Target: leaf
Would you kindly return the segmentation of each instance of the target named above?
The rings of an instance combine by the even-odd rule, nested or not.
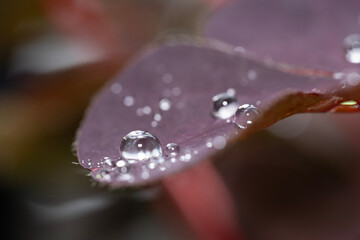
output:
[[[224,146],[214,143],[216,136],[229,147],[236,138],[242,138],[253,132],[270,125],[283,118],[299,112],[322,112],[330,110],[343,101],[351,99],[360,99],[359,86],[355,84],[351,85],[345,80],[334,79],[331,73],[311,77],[283,72],[265,63],[251,60],[233,50],[233,47],[221,43],[200,40],[196,41],[173,41],[149,51],[137,59],[104,88],[91,105],[79,130],[76,143],[79,161],[82,166],[91,170],[94,180],[114,186],[123,186],[144,185],[191,166],[218,153]],[[130,166],[130,174],[125,177],[120,173],[110,170],[110,177],[102,177],[104,159],[117,160],[120,156],[119,146],[123,136],[134,130],[142,130],[150,132],[158,138],[163,148],[168,143],[177,143],[181,149],[175,163],[166,160],[164,164],[160,164],[154,169],[149,169],[146,164],[140,161]],[[245,129],[221,119],[215,119],[211,116],[213,95],[225,92],[232,87],[236,92],[236,97],[239,104],[251,104],[257,106],[259,117]],[[169,111],[160,111],[159,100],[167,96],[173,105]],[[154,113],[162,113],[162,119],[156,128],[151,125]],[[150,115],[138,116],[137,109],[149,106],[152,111]],[[129,107],[124,105],[125,96],[134,96],[134,105]],[[112,91],[113,86],[121,87],[122,91]],[[213,148],[206,145],[210,140],[214,144]]]
[[[277,62],[281,62],[294,65],[332,71],[342,71],[349,68],[359,70],[359,66],[346,62],[343,41],[349,34],[360,33],[359,11],[360,7],[360,1],[354,0],[339,1],[335,0],[322,0],[318,1],[304,0],[287,1],[279,0],[268,1],[264,0],[237,0],[215,11],[205,24],[205,35],[211,38],[215,38],[235,46],[241,46],[250,56],[262,59],[267,56]]]

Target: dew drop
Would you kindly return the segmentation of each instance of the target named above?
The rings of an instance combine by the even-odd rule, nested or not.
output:
[[[133,106],[135,101],[133,97],[131,96],[127,96],[125,97],[123,102],[125,106],[129,107]]]
[[[167,84],[171,83],[173,80],[173,76],[169,73],[165,73],[162,77],[163,82]]]
[[[254,80],[257,78],[257,72],[254,70],[249,70],[247,73],[248,79],[253,81]]]
[[[166,147],[165,151],[167,156],[171,156],[173,157],[177,155],[180,151],[180,147],[175,143],[168,143],[166,146]]]
[[[241,105],[237,110],[233,118],[233,123],[234,123],[239,127],[242,129],[244,129],[248,127],[248,125],[251,125],[256,117],[260,114],[259,113],[257,109],[254,105],[246,104],[242,105]]]
[[[225,148],[226,144],[226,140],[225,137],[221,136],[216,136],[218,137],[215,137],[213,141],[213,145],[215,149],[220,149],[218,150]]]
[[[212,98],[213,104],[213,110],[212,114],[215,118],[226,119],[227,119],[234,115],[238,107],[238,103],[235,97],[226,93],[221,93],[216,95]]]
[[[171,101],[167,98],[162,98],[159,102],[159,106],[162,111],[166,111],[170,110],[171,106]]]
[[[156,127],[158,126],[158,122],[156,121],[152,121],[151,123],[151,127],[155,128]]]
[[[181,93],[181,89],[178,87],[174,87],[172,90],[172,94],[175,96],[179,96]]]
[[[154,158],[158,158],[162,156],[161,145],[159,141],[155,136],[148,132],[140,130],[136,130],[131,132],[124,136],[120,144],[120,151],[122,155],[125,159],[131,159],[139,161],[148,160]]]
[[[116,83],[112,84],[112,85],[110,89],[113,94],[118,94],[122,91],[122,87],[119,83]]]
[[[344,39],[344,47],[346,54],[346,60],[350,63],[359,64],[360,62],[360,34],[351,34]]]
[[[230,89],[227,89],[226,93],[231,96],[235,96],[236,92],[237,91],[233,88],[228,88]]]
[[[163,116],[159,113],[155,113],[154,116],[154,120],[158,122],[161,121],[162,117]]]
[[[152,111],[150,106],[146,106],[143,108],[143,112],[145,115],[149,115],[151,112]]]

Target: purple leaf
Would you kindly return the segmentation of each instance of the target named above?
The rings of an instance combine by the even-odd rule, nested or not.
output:
[[[351,34],[360,34],[360,1],[356,0],[321,0],[317,1],[307,0],[294,0],[290,1],[282,0],[237,0],[221,8],[212,14],[205,27],[205,32],[207,36],[244,48],[248,55],[258,58],[268,57],[278,62],[332,71],[342,71],[349,68],[359,70],[359,65],[355,65],[348,62],[345,57],[344,39]],[[357,53],[358,62],[360,60],[360,49]]]
[[[285,117],[299,112],[326,111],[347,99],[359,99],[358,87],[351,86],[344,80],[335,79],[330,76],[314,77],[285,73],[263,63],[250,60],[238,53],[234,52],[231,46],[213,42],[199,41],[195,42],[172,42],[164,46],[153,49],[137,59],[107,85],[103,89],[90,106],[77,136],[77,152],[80,164],[85,168],[92,170],[92,175],[95,180],[113,186],[122,186],[143,185],[158,180],[167,175],[177,172],[214,155],[225,147],[231,146],[235,138],[241,138],[254,131],[268,126]],[[177,143],[181,149],[174,162],[164,154],[165,161],[149,168],[148,161],[136,161],[120,171],[118,167],[111,166],[120,156],[120,143],[125,135],[134,130],[144,130],[156,136],[161,143],[163,151],[167,143]],[[258,118],[252,118],[250,123],[243,129],[231,122],[221,119],[217,119],[212,116],[213,106],[212,98],[217,94],[226,92],[229,88],[234,93],[239,105],[250,104],[257,108]],[[171,108],[167,111],[160,110],[159,101],[166,97],[171,103]],[[161,114],[161,120],[152,125],[156,113]],[[244,123],[244,117],[240,114],[238,121]]]

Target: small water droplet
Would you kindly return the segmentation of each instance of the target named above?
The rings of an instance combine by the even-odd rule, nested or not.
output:
[[[165,73],[164,75],[163,73],[162,79],[164,83],[168,84],[172,82],[173,80],[173,76],[169,73]]]
[[[256,117],[260,114],[259,113],[257,109],[254,105],[246,104],[242,105],[241,105],[237,110],[233,118],[233,123],[234,123],[239,127],[242,129],[244,129],[248,127],[248,125],[251,125]]]
[[[154,116],[154,120],[158,122],[161,121],[162,117],[163,116],[159,113],[155,113]]]
[[[166,111],[170,110],[171,106],[171,101],[167,98],[162,98],[159,102],[159,106],[162,111]]]
[[[228,88],[230,89],[227,89],[226,93],[231,96],[235,96],[236,92],[237,91],[233,88]]]
[[[180,151],[180,147],[175,143],[168,143],[166,146],[166,147],[165,151],[167,156],[171,156],[173,157],[177,155]]]
[[[145,115],[149,115],[151,112],[152,111],[150,106],[146,106],[143,108],[143,112]]]
[[[349,85],[353,86],[357,86],[360,82],[360,75],[358,73],[354,72],[350,73],[346,75],[346,80]]]
[[[248,79],[252,81],[256,79],[257,77],[257,72],[254,70],[249,70],[247,73]]]
[[[139,116],[143,116],[144,115],[143,108],[139,108],[136,110],[136,114]]]
[[[213,110],[212,114],[215,118],[226,119],[227,119],[234,115],[238,107],[238,103],[235,97],[226,93],[221,93],[216,95],[212,98],[213,104]]]
[[[175,96],[179,96],[181,93],[181,89],[178,87],[174,87],[172,90],[172,94]]]
[[[125,106],[129,107],[133,106],[135,101],[134,99],[135,98],[131,96],[127,96],[125,97],[123,102]]]
[[[110,87],[111,92],[115,94],[119,94],[122,90],[122,88],[121,84],[117,83],[113,83],[115,84],[112,84],[111,89]]]
[[[214,138],[213,143],[214,148],[221,150],[221,149],[225,148],[226,144],[227,141],[226,141],[225,137],[221,136],[218,136]]]
[[[151,123],[151,127],[155,128],[156,127],[158,126],[158,122],[156,121],[152,121]]]
[[[157,164],[154,162],[149,162],[151,163],[147,163],[149,164],[147,165],[149,169],[155,169]]]
[[[206,144],[207,147],[210,148],[213,146],[213,145],[210,139],[209,139]]]
[[[140,161],[147,160],[154,158],[158,158],[162,156],[161,145],[159,141],[155,136],[148,132],[139,130],[135,130],[124,136],[120,144],[120,151],[122,155],[125,159],[131,159]]]
[[[256,105],[260,105],[261,103],[260,99],[259,101],[258,99],[256,102]]]
[[[175,163],[176,162],[176,158],[172,158],[170,159],[171,163]]]
[[[346,60],[350,63],[359,64],[360,62],[360,34],[351,34],[344,39],[344,47],[346,54]]]

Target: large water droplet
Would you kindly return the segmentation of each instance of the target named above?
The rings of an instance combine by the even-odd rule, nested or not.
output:
[[[358,64],[360,63],[360,34],[352,34],[348,36],[347,36],[344,41],[344,48],[346,53],[346,57],[347,61],[351,63]]]
[[[175,143],[168,143],[166,146],[166,147],[165,151],[167,156],[172,156],[172,157],[176,156],[179,152],[180,151],[180,147]]]
[[[159,103],[159,106],[162,111],[166,111],[170,110],[171,106],[171,102],[170,100],[166,98],[162,98]]]
[[[213,110],[212,115],[216,118],[225,119],[229,118],[234,115],[238,107],[238,103],[235,97],[226,93],[222,93],[218,94],[212,98],[213,104]]]
[[[120,151],[122,155],[125,159],[131,159],[141,161],[161,157],[162,155],[161,145],[159,141],[155,136],[148,132],[140,130],[136,130],[131,132],[125,136],[123,138],[120,145]]]
[[[242,105],[237,109],[237,110],[233,118],[233,123],[234,123],[239,127],[242,129],[244,129],[246,128],[253,123],[254,119],[259,115],[259,113],[257,109],[254,105],[246,104]]]

